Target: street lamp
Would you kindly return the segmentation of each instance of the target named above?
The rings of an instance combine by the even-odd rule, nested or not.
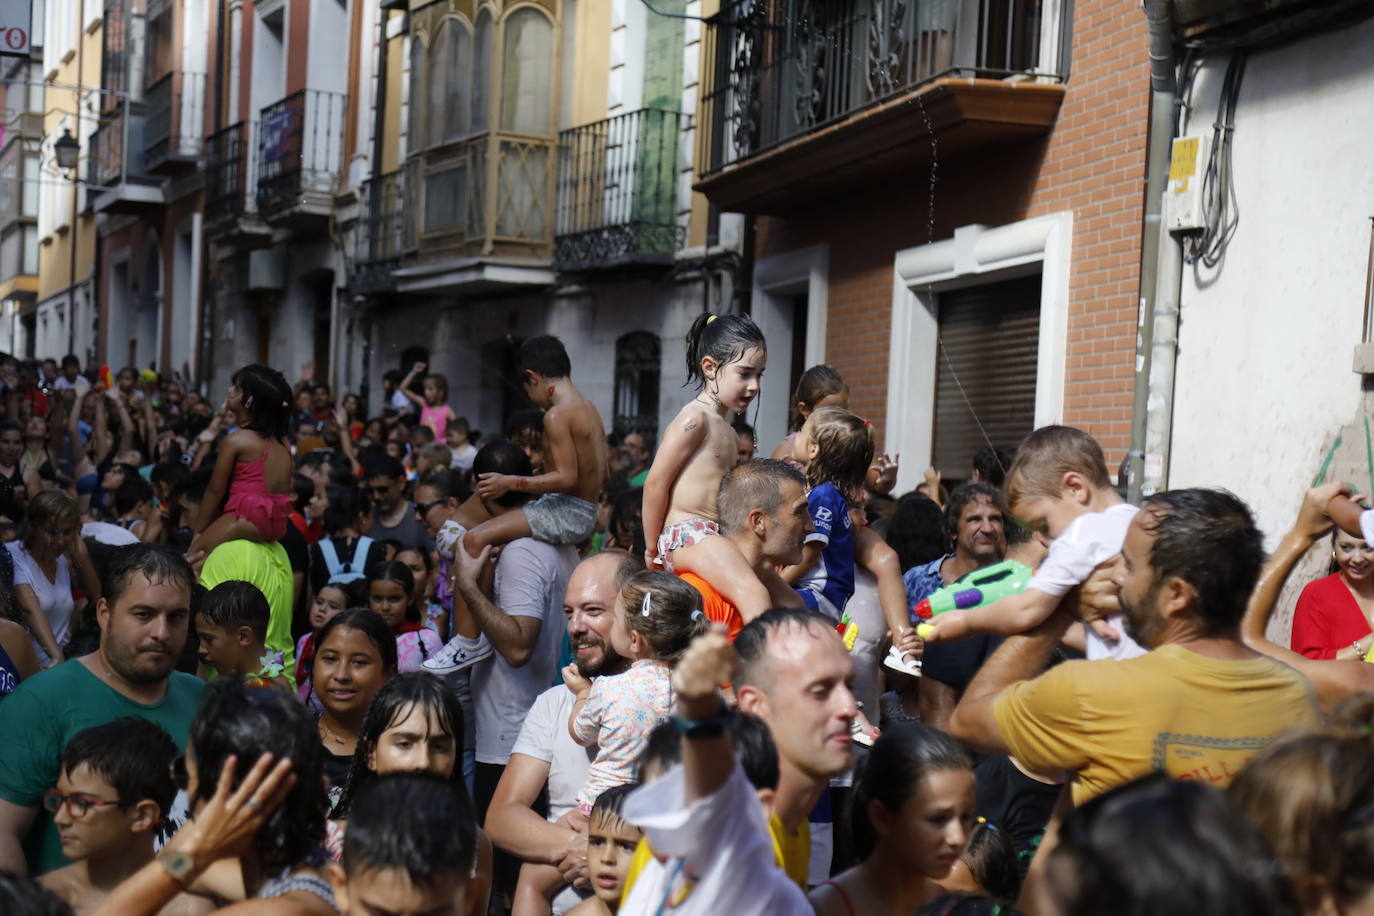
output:
[[[54,151],[58,167],[64,170],[74,170],[77,166],[80,150],[80,143],[72,134],[69,128],[65,128],[62,136],[54,142]]]

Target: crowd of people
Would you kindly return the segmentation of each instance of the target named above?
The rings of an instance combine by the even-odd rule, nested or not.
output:
[[[379,413],[315,380],[308,365],[294,384],[270,366],[243,366],[218,402],[173,375],[0,359],[0,912],[7,914],[657,914],[1015,914],[1318,914],[1374,912],[1374,523],[1374,513],[1339,483],[1308,490],[1296,521],[1269,556],[1246,503],[1225,489],[1177,489],[1125,503],[1098,443],[1082,430],[1053,425],[971,456],[968,480],[945,480],[932,468],[912,493],[893,494],[899,471],[832,366],[810,367],[794,387],[788,437],[763,453],[745,419],[767,369],[767,341],[747,315],[700,315],[684,343],[693,396],[664,431],[607,428],[556,337],[524,340],[514,364],[527,401],[498,434],[478,432],[449,402],[447,380],[420,362],[385,374]],[[1294,565],[1329,537],[1332,573],[1302,589],[1289,646],[1270,641],[1268,623]]]

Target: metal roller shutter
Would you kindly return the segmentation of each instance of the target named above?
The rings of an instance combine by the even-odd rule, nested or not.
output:
[[[941,347],[937,353],[938,367],[935,402],[933,463],[945,479],[967,479],[971,474],[971,457],[989,443],[1014,448],[1033,429],[1036,388],[1041,277],[1036,275],[940,294],[938,301]]]

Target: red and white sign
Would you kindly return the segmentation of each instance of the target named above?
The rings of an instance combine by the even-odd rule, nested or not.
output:
[[[32,0],[0,0],[0,55],[28,57],[30,53],[30,36],[32,20]]]

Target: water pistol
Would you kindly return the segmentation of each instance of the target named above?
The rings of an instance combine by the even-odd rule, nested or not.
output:
[[[913,613],[919,620],[928,621],[933,617],[951,610],[981,607],[1006,596],[1021,593],[1028,586],[1034,571],[1023,564],[1008,560],[969,573],[949,585],[942,587],[914,606]],[[934,629],[928,622],[917,625],[917,634],[924,639]]]
[[[856,642],[859,632],[859,628],[857,624],[853,622],[848,614],[844,614],[841,618],[839,622],[835,627],[836,631],[841,638],[847,651],[852,651]]]
[[[109,365],[102,365],[99,371],[97,385],[97,390],[106,390],[114,387],[114,383],[111,371]]]

